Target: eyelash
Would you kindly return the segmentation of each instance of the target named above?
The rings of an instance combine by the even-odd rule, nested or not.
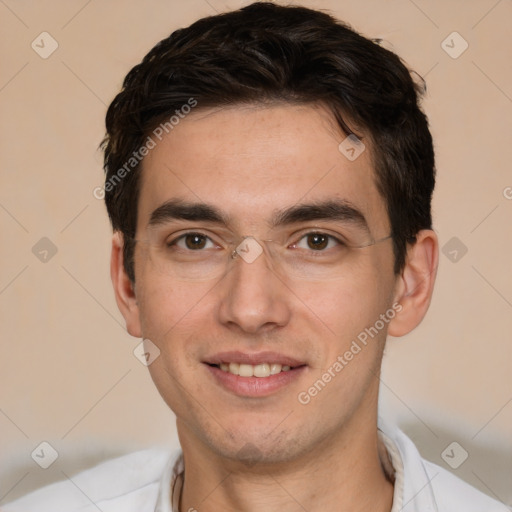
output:
[[[330,241],[334,241],[339,246],[346,246],[347,244],[340,239],[330,234],[320,231],[311,231],[309,232],[303,233],[296,243],[295,242],[289,246],[296,246],[305,238],[312,235],[317,235],[327,237]],[[167,242],[166,243],[166,247],[170,248],[177,245],[179,241],[186,239],[186,237],[195,235],[198,236],[203,237],[210,241],[210,242],[215,243],[209,236],[203,233],[199,232],[191,231],[192,232],[187,232]],[[196,250],[185,248],[179,248],[188,252],[201,252],[203,249]],[[315,251],[311,248],[311,252],[326,252],[326,249]]]

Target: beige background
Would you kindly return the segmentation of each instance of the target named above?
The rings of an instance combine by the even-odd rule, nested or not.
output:
[[[200,17],[249,3],[244,1],[210,0],[129,2],[91,0],[28,1],[0,0],[1,66],[0,70],[1,168],[0,209],[1,240],[0,307],[1,314],[0,403],[0,505],[46,483],[60,479],[103,458],[154,445],[170,445],[177,442],[173,417],[157,393],[144,366],[131,353],[139,341],[128,336],[115,304],[108,271],[110,229],[103,203],[93,196],[93,189],[102,184],[102,158],[97,147],[103,135],[105,110],[129,69],[162,37]],[[384,364],[382,403],[428,457],[506,504],[512,504],[512,300],[511,243],[512,199],[511,148],[512,86],[510,30],[511,0],[390,0],[304,1],[303,5],[328,9],[369,37],[380,37],[428,81],[426,105],[436,143],[439,180],[434,202],[435,223],[442,247],[454,236],[468,251],[455,262],[442,253],[437,286],[430,313],[423,325],[405,339],[390,339]],[[40,469],[30,454],[42,441],[49,441],[60,456],[48,470]],[[30,46],[42,31],[48,31],[60,46],[48,59],[42,59]],[[450,469],[440,454],[454,440],[470,454],[458,469]],[[470,46],[456,60],[447,54],[441,43],[456,30]],[[50,238],[58,252],[44,264],[31,250],[42,237]],[[445,44],[460,52],[462,40],[450,37]]]

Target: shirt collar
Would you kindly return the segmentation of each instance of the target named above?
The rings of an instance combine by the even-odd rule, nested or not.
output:
[[[171,456],[165,468],[160,481],[159,490],[155,507],[155,512],[179,512],[179,501],[183,484],[184,462],[181,450]]]
[[[379,435],[385,444],[395,470],[395,488],[393,508],[391,512],[395,512],[395,502],[400,505],[396,512],[439,512],[431,483],[438,474],[429,475],[425,467],[424,462],[414,443],[398,428],[389,426],[379,418]]]
[[[397,427],[393,430],[384,427],[379,423],[378,434],[385,446],[394,472],[394,487],[393,502],[391,512],[413,512],[419,510],[423,512],[438,512],[431,484],[436,475],[429,477],[423,464],[421,457],[413,443]],[[165,468],[160,481],[159,491],[155,508],[155,512],[179,512],[179,502],[183,484],[184,464],[182,451],[178,451],[171,456]]]

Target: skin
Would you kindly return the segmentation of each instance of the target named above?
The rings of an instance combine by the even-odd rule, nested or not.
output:
[[[382,469],[377,432],[377,405],[380,368],[386,335],[402,336],[419,325],[429,306],[437,267],[438,243],[434,231],[421,231],[415,244],[408,249],[406,266],[399,276],[393,273],[394,254],[390,240],[354,252],[340,278],[320,282],[278,279],[264,256],[249,265],[238,259],[221,279],[191,283],[159,273],[140,245],[135,252],[135,286],[130,281],[123,267],[121,235],[113,234],[111,273],[117,301],[131,335],[149,339],[162,351],[148,369],[163,399],[175,413],[186,469],[180,509],[205,511],[308,510],[390,511],[392,503],[393,486]],[[336,198],[348,200],[363,212],[376,239],[391,232],[384,201],[376,189],[371,158],[371,144],[365,140],[366,150],[352,163],[337,148],[345,137],[336,126],[331,114],[320,106],[277,105],[245,106],[194,111],[183,120],[144,158],[138,214],[137,238],[146,239],[151,231],[148,225],[151,212],[165,201],[174,198],[212,203],[229,216],[231,231],[266,239],[268,221],[276,209],[306,202]],[[238,396],[219,385],[202,361],[217,352],[231,350],[247,352],[274,351],[296,358],[307,365],[298,378],[271,396],[254,398]],[[353,339],[397,302],[403,309],[306,406],[298,402],[297,394],[308,389],[350,346]],[[200,227],[190,222],[183,227]]]

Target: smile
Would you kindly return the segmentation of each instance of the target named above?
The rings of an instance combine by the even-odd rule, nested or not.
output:
[[[247,364],[241,364],[233,362],[229,363],[222,363],[219,365],[215,365],[223,371],[242,377],[250,377],[267,378],[273,375],[276,375],[282,372],[290,371],[291,367],[288,365],[282,365],[278,363],[264,363],[255,365]]]
[[[230,351],[215,354],[203,361],[215,383],[223,389],[240,397],[253,398],[269,396],[283,390],[297,381],[308,369],[307,362],[280,353],[268,351],[257,353],[246,353],[239,351]]]

